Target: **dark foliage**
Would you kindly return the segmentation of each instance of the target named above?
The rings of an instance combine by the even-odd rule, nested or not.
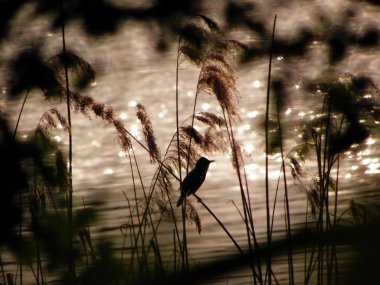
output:
[[[81,0],[59,1],[37,0],[39,1],[11,0],[4,0],[1,5],[2,7],[0,14],[0,39],[7,36],[9,25],[15,15],[27,3],[35,2],[36,6],[34,12],[36,16],[47,14],[53,16],[52,27],[57,29],[61,27],[61,2],[64,3],[64,9],[65,21],[68,25],[72,21],[80,20],[86,32],[92,35],[97,36],[116,32],[120,23],[129,19],[134,19],[147,22],[152,21],[161,26],[165,26],[172,30],[176,30],[178,26],[178,21],[182,21],[185,17],[197,15],[200,11],[200,0],[194,0],[177,1],[173,0],[155,0],[152,5],[144,7],[135,7],[131,8],[126,5],[122,6],[113,4],[108,1],[102,0]]]
[[[2,183],[0,190],[0,212],[2,233],[0,236],[0,243],[9,245],[15,247],[19,241],[14,230],[17,225],[21,222],[21,205],[18,203],[20,195],[26,191],[31,180],[32,181],[31,175],[25,167],[26,162],[32,164],[39,172],[43,179],[47,184],[52,186],[56,185],[56,178],[54,169],[51,165],[47,164],[48,151],[55,147],[44,139],[43,133],[37,133],[36,136],[29,141],[23,142],[14,139],[13,134],[10,130],[5,118],[0,118],[0,155],[2,160],[0,168],[0,179]]]

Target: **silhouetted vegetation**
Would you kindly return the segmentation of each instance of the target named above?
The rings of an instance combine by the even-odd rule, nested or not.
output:
[[[347,22],[356,20],[356,11],[349,6],[334,22],[321,12],[315,12],[315,20],[309,27],[300,27],[296,34],[288,37],[277,34],[276,15],[271,27],[261,12],[263,3],[230,1],[223,5],[224,28],[204,14],[202,1],[157,0],[138,5],[95,1],[4,1],[0,10],[0,41],[6,41],[17,13],[29,4],[33,17],[49,16],[52,28],[62,33],[62,52],[47,57],[42,44],[32,44],[5,62],[7,70],[6,104],[24,100],[15,127],[8,121],[6,109],[0,111],[0,152],[1,162],[0,213],[1,217],[0,254],[0,268],[3,284],[161,284],[195,284],[208,281],[232,271],[246,267],[251,284],[343,284],[372,283],[377,281],[379,206],[377,198],[370,205],[352,199],[348,205],[341,205],[340,167],[346,153],[364,144],[371,136],[376,137],[380,114],[377,81],[371,74],[359,74],[354,70],[341,70],[335,67],[344,61],[353,50],[364,51],[378,48],[380,31],[372,25],[355,30]],[[67,24],[79,21],[84,32],[99,39],[106,34],[117,33],[123,21],[131,21],[148,27],[157,26],[156,41],[157,52],[169,51],[173,38],[178,38],[176,74],[176,127],[166,149],[159,147],[154,131],[156,122],[149,117],[149,109],[141,104],[136,105],[136,118],[140,121],[144,141],[140,141],[117,117],[113,107],[84,94],[96,77],[95,69],[80,55],[66,48],[65,38],[73,36],[65,33]],[[96,118],[115,129],[115,136],[127,160],[132,179],[120,197],[125,200],[128,217],[120,227],[121,245],[93,233],[94,226],[101,223],[99,205],[86,205],[84,196],[81,207],[74,197],[72,151],[72,111],[86,119]],[[242,200],[233,203],[244,227],[245,239],[239,241],[212,209],[195,193],[195,198],[217,223],[230,240],[237,254],[197,268],[189,260],[188,225],[194,225],[200,235],[202,228],[202,218],[191,199],[185,197],[180,211],[175,207],[181,183],[200,157],[221,154],[229,155],[237,186]],[[259,60],[269,64],[265,108],[261,132],[265,137],[265,189],[259,189],[265,196],[265,239],[258,238],[254,209],[253,190],[246,172],[246,157],[235,131],[241,118],[236,72],[239,63],[252,69]],[[272,63],[278,55],[288,61],[307,60],[311,49],[317,42],[325,58],[326,72],[320,71],[317,77],[306,74],[296,89],[313,101],[315,115],[311,120],[301,119],[289,124],[303,131],[291,146],[287,145],[291,138],[284,113],[291,105],[294,84],[292,70],[272,69]],[[31,93],[38,94],[58,107],[48,107],[26,139],[19,136],[18,129]],[[193,105],[183,108],[188,115],[184,122],[179,122],[181,64],[192,64],[198,74]],[[295,231],[290,205],[290,187],[295,187],[305,194],[305,223]],[[151,180],[143,179],[145,170],[135,153],[137,148],[142,149],[157,168]],[[281,164],[277,186],[269,183],[270,154],[279,153]],[[163,220],[170,221],[172,250],[164,252],[159,237]],[[199,112],[199,97],[210,95],[219,107],[218,112]],[[68,146],[62,148],[51,139],[51,131],[61,126],[68,138]],[[279,206],[284,208],[282,240],[274,240],[275,220]],[[229,32],[237,27],[254,36],[256,40],[247,43],[231,38]],[[280,282],[274,259],[285,254],[286,258]],[[3,262],[3,255],[11,255],[15,261],[10,272]],[[305,170],[306,157],[315,165],[314,174]],[[343,254],[351,272],[341,265],[340,259]],[[67,113],[60,112],[59,105],[66,105]],[[366,5],[378,5],[377,1],[367,1]],[[289,1],[290,6],[298,1]]]

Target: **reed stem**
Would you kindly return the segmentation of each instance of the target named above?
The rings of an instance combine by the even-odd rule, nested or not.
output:
[[[272,35],[269,57],[268,77],[267,82],[266,110],[265,125],[265,184],[266,194],[265,192],[266,200],[266,211],[267,233],[267,246],[269,254],[268,254],[266,259],[267,263],[267,272],[266,276],[268,277],[268,284],[270,285],[272,284],[271,263],[271,237],[270,214],[270,209],[269,186],[269,162],[268,158],[269,154],[269,115],[270,93],[271,80],[272,62],[273,52],[275,35],[275,31],[277,15],[274,16]]]
[[[76,283],[75,270],[75,263],[73,249],[73,231],[72,227],[73,195],[73,190],[72,177],[73,170],[72,168],[73,156],[72,127],[71,118],[70,95],[70,90],[68,74],[67,52],[66,48],[65,29],[65,19],[64,0],[60,0],[61,24],[62,44],[64,63],[65,78],[66,96],[67,113],[68,129],[69,140],[68,159],[68,185],[69,183],[68,203],[67,207],[69,226],[70,234],[69,249],[70,253],[69,270],[69,275],[74,285]]]

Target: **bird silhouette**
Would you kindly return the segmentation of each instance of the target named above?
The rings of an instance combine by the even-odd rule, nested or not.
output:
[[[196,163],[196,165],[193,170],[191,170],[182,182],[180,187],[181,193],[181,195],[177,203],[177,207],[178,207],[182,204],[185,197],[195,193],[201,186],[203,183],[205,179],[209,166],[213,161],[214,160],[209,160],[205,157],[201,157]]]

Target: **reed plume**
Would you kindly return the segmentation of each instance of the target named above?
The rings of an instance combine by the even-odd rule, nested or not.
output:
[[[214,153],[220,151],[226,152],[228,143],[227,134],[221,127],[225,124],[223,118],[215,114],[208,112],[195,113],[195,119],[199,121],[206,128],[203,134],[195,128],[186,124],[186,119],[178,129],[179,144],[175,143],[176,134],[174,134],[162,162],[166,167],[160,167],[156,170],[154,181],[157,180],[157,185],[160,190],[155,193],[153,200],[157,210],[152,207],[151,211],[161,213],[167,218],[173,220],[175,219],[173,210],[170,206],[170,202],[177,199],[173,186],[172,179],[172,174],[167,169],[171,170],[178,169],[178,153],[180,156],[182,168],[188,163],[192,169],[199,157],[206,153]],[[201,219],[195,208],[192,204],[186,203],[185,214],[186,220],[195,225],[199,233],[201,230]],[[190,139],[195,143],[190,150],[190,157],[188,146]]]
[[[223,127],[225,124],[224,118],[220,116],[210,112],[200,112],[195,114],[195,119],[201,122],[210,127],[214,127],[218,126],[219,127]]]
[[[149,150],[149,154],[150,156],[151,162],[153,162],[157,161],[157,159],[161,160],[161,154],[158,146],[156,142],[156,140],[153,129],[152,123],[144,106],[140,104],[137,104],[137,116],[141,123],[142,127],[143,134]]]
[[[66,83],[64,66],[66,64],[69,71],[69,76],[70,86],[76,90],[82,90],[95,81],[95,72],[91,65],[82,58],[74,53],[70,51],[66,51],[65,53],[61,53],[54,56],[50,58],[47,62],[47,64],[55,79],[59,84],[62,88]]]
[[[210,154],[219,152],[220,153],[227,153],[229,144],[228,139],[228,135],[226,130],[219,128],[208,127],[205,132],[203,144],[203,149],[206,153],[210,153]]]
[[[235,117],[238,115],[237,107],[238,99],[238,94],[236,86],[236,79],[233,64],[233,60],[236,54],[244,50],[244,45],[237,41],[233,40],[218,40],[210,50],[203,64],[200,74],[199,83],[197,92],[202,91],[208,94],[215,96],[222,108],[227,111],[230,116]]]
[[[197,211],[191,201],[187,201],[186,204],[186,208],[185,212],[186,214],[186,218],[191,224],[192,222],[194,223],[199,234],[201,233],[202,229],[201,219]]]
[[[193,19],[189,22],[181,29],[180,34],[180,45],[179,50],[182,55],[188,60],[198,66],[201,66],[208,54],[208,52],[213,43],[216,38],[220,36],[221,32],[217,24],[211,19],[204,16],[200,16]]]
[[[66,119],[56,108],[52,108],[45,112],[41,118],[38,124],[38,128],[39,128],[47,134],[48,134],[51,129],[56,129],[58,125],[57,126],[56,120],[58,120],[64,131],[68,133],[69,131],[69,126]]]
[[[95,101],[92,97],[80,94],[79,91],[81,91],[95,81],[95,72],[91,65],[71,51],[66,51],[65,53],[61,53],[50,58],[46,63],[42,63],[42,59],[38,55],[26,54],[19,62],[14,62],[15,68],[23,62],[33,63],[30,69],[10,83],[15,93],[20,92],[28,84],[29,88],[38,87],[43,93],[44,97],[48,100],[52,100],[57,99],[61,101],[65,101],[67,92],[70,98],[70,106],[78,113],[82,114],[91,119],[90,112],[94,115],[109,124],[113,124],[116,130],[120,145],[125,151],[131,147],[131,142],[128,133],[123,124],[120,120],[115,119],[114,111],[112,107],[103,103]],[[40,121],[39,126],[46,131],[51,128],[56,128],[55,118],[60,122],[65,131],[69,131],[69,125],[64,116],[54,108],[46,112]],[[73,88],[66,91],[65,64],[67,68],[70,84]]]

